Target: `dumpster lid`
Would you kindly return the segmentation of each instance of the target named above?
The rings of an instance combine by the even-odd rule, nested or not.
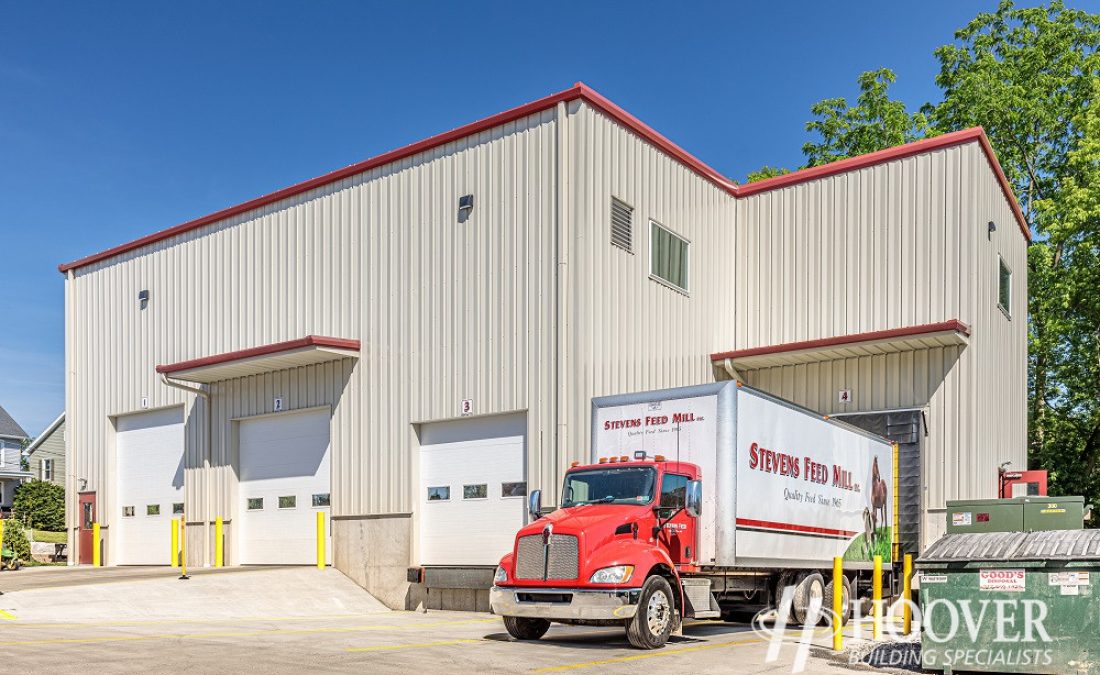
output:
[[[1063,530],[1059,531],[988,533],[966,533],[946,535],[930,546],[918,563],[947,562],[1036,560],[1100,560],[1100,530]]]

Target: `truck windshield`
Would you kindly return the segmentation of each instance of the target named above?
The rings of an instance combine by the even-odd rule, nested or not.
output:
[[[567,473],[562,501],[563,508],[595,503],[608,504],[632,504],[637,505],[649,503],[652,499],[656,481],[656,470],[649,467],[623,467],[615,468],[584,470]]]

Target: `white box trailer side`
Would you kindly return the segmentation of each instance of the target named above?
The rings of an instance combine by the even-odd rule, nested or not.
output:
[[[891,442],[733,381],[593,399],[591,460],[604,456],[633,456],[636,451],[699,465],[703,478],[703,511],[698,524],[698,564],[703,567],[769,569],[828,568],[834,556],[844,556],[846,568],[866,568],[876,553],[889,565],[894,535],[894,449]]]

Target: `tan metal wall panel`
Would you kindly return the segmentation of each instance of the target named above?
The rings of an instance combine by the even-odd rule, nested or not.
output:
[[[334,514],[403,512],[411,509],[413,422],[459,416],[460,399],[473,398],[476,415],[529,409],[532,430],[552,429],[552,357],[555,206],[555,110],[548,110],[315,190],[74,271],[67,279],[67,406],[73,442],[72,475],[87,480],[87,490],[110,490],[110,416],[138,410],[143,396],[153,408],[184,403],[197,423],[188,427],[188,511],[205,519],[224,509],[230,494],[224,469],[213,472],[217,496],[207,509],[199,477],[205,450],[198,423],[206,411],[191,396],[158,382],[154,366],[315,334],[361,339],[363,349],[340,399],[333,430]],[[328,380],[290,371],[236,390],[241,413],[269,412],[276,390],[297,391],[311,401],[323,401]],[[474,193],[475,208],[468,222],[458,223],[458,196]],[[224,435],[229,412],[215,403],[215,431]],[[151,290],[149,308],[138,311],[137,292]],[[75,497],[69,521],[75,527]]]
[[[736,265],[737,337],[734,348],[741,349],[959,319],[971,326],[970,345],[744,372],[747,382],[825,413],[869,411],[905,407],[927,407],[929,431],[926,441],[925,508],[942,509],[947,499],[995,496],[997,466],[1004,461],[1026,467],[1026,242],[1017,229],[1012,212],[978,143],[968,143],[739,200]],[[1015,274],[1011,320],[997,307],[997,254],[1003,255]],[[838,404],[837,392],[852,388],[854,403]],[[993,236],[987,236],[987,222],[999,225]],[[928,525],[938,527],[939,512],[932,514]]]
[[[554,480],[542,486],[556,490],[560,475],[571,460],[587,459],[590,445],[591,397],[714,381],[708,355],[731,346],[735,327],[734,290],[731,275],[735,212],[733,198],[589,106],[574,102],[566,129],[572,178],[566,189],[568,207],[567,309],[563,310],[570,320],[564,363],[568,366],[566,393],[567,406],[561,422],[567,426]],[[650,218],[691,241],[688,295],[650,279]],[[613,196],[634,207],[634,254],[610,244],[610,209]]]

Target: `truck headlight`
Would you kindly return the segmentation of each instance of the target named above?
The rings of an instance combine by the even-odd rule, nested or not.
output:
[[[506,583],[508,580],[508,576],[506,570],[502,566],[498,566],[495,573],[494,578],[494,583]]]
[[[628,565],[619,565],[600,569],[593,573],[588,583],[601,584],[619,584],[626,583],[630,578],[634,570],[634,566]]]

